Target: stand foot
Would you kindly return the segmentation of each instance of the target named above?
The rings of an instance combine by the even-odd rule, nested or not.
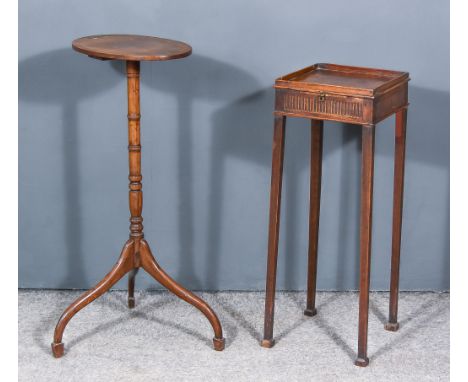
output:
[[[131,310],[132,309],[135,307],[135,298],[133,297],[128,297],[128,306]]]
[[[220,351],[224,350],[225,346],[225,339],[223,338],[218,338],[214,337],[213,340],[213,344],[214,350],[219,351]]]
[[[275,344],[275,343],[274,339],[269,340],[267,339],[263,339],[261,342],[261,346],[265,348],[272,348]]]
[[[312,308],[314,309],[305,309],[304,311],[304,315],[307,316],[312,317],[316,315],[317,313],[317,312],[316,308]]]
[[[399,323],[398,322],[394,323],[389,322],[384,325],[385,330],[394,332],[398,331],[399,327]]]
[[[63,356],[64,352],[64,345],[61,341],[60,343],[51,343],[51,346],[53,355],[55,358],[59,358]]]
[[[355,361],[355,365],[361,367],[365,367],[369,364],[369,360],[366,356],[365,358],[357,358]]]

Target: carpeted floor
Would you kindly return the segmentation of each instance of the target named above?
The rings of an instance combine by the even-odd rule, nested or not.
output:
[[[107,381],[302,381],[449,381],[449,293],[400,293],[400,330],[394,333],[383,330],[388,303],[388,293],[371,293],[369,328],[369,367],[360,368],[353,365],[357,343],[358,293],[322,292],[318,294],[318,315],[311,318],[302,315],[305,298],[305,292],[282,292],[277,295],[275,328],[276,346],[269,350],[259,346],[263,325],[264,294],[259,292],[225,292],[201,294],[219,315],[226,336],[226,349],[222,353],[212,350],[212,332],[208,321],[197,310],[166,292],[136,292],[137,307],[133,310],[126,308],[126,292],[108,293],[80,312],[72,320],[64,333],[65,355],[62,359],[53,359],[50,349],[54,326],[62,310],[80,293],[73,291],[19,291],[19,381],[64,381],[68,382]]]

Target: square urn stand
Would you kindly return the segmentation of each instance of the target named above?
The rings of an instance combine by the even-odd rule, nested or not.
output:
[[[359,366],[367,366],[369,361],[367,355],[368,321],[371,249],[372,207],[374,166],[375,127],[377,123],[394,114],[396,115],[395,136],[393,223],[389,319],[384,328],[391,331],[398,330],[397,312],[398,306],[399,272],[403,195],[406,125],[408,102],[408,89],[409,73],[403,72],[328,64],[317,64],[279,78],[275,84],[276,93],[270,207],[266,292],[264,327],[264,338],[261,345],[265,347],[272,347],[274,343],[273,337],[274,305],[279,234],[282,175],[284,153],[286,117],[299,117],[311,119],[310,207],[307,300],[305,315],[313,317],[316,313],[315,301],[316,287],[318,236],[320,207],[323,134],[323,121],[328,120],[352,124],[362,125],[361,204],[360,209],[360,283],[358,352],[355,364]],[[345,124],[342,128],[351,128]]]

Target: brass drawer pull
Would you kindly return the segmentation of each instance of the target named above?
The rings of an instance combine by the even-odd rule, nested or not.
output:
[[[318,100],[320,101],[324,101],[325,99],[325,93],[321,92],[319,94]]]

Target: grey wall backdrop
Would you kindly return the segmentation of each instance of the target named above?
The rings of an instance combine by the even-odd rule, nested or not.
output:
[[[272,131],[273,84],[276,77],[320,61],[403,70],[411,73],[401,274],[401,289],[449,289],[449,2],[437,0],[391,0],[317,1],[303,0],[169,1],[21,0],[19,7],[19,103],[20,224],[19,287],[38,288],[88,288],[104,276],[115,262],[128,235],[126,85],[122,63],[96,61],[71,50],[71,40],[88,34],[121,33],[156,35],[185,41],[193,45],[194,56],[180,61],[142,64],[142,125],[145,233],[160,263],[173,277],[193,289],[263,289],[265,280]],[[325,130],[318,287],[322,289],[356,289],[358,276],[358,244],[360,165],[360,128],[327,123]],[[278,288],[305,289],[307,252],[309,128],[307,120],[290,120],[287,127],[282,226],[278,272]],[[377,127],[374,201],[372,284],[373,289],[388,289],[390,261],[394,118],[390,118]],[[160,287],[141,272],[136,285],[140,288]],[[125,281],[116,285],[125,288]]]

